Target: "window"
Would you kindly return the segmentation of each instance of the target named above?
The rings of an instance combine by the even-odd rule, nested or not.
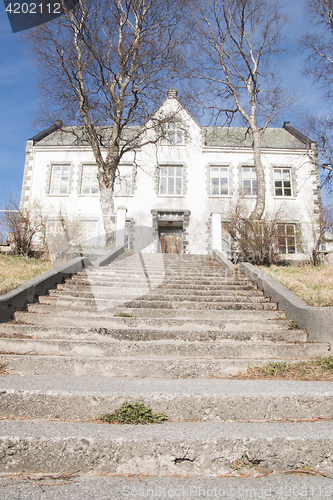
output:
[[[243,194],[253,196],[257,195],[257,183],[256,172],[254,167],[244,167],[243,166],[242,171],[242,172]]]
[[[279,253],[292,254],[296,253],[296,229],[295,224],[288,223],[284,224],[285,223],[278,223],[278,237]]]
[[[59,195],[64,194],[68,194],[69,190],[69,173],[70,169],[69,165],[58,165],[60,166],[53,165],[51,171],[51,178],[49,194],[55,194]]]
[[[232,240],[231,236],[227,230],[223,227],[223,223],[222,226],[222,252],[226,252],[226,253],[230,254],[232,247]]]
[[[291,188],[291,169],[289,168],[274,168],[274,180],[275,192],[275,196],[290,196],[292,195]]]
[[[159,195],[182,195],[183,173],[183,168],[180,166],[160,166],[160,184]]]
[[[180,127],[180,126],[173,122],[170,122],[163,125],[163,132],[162,143],[165,144],[170,144],[174,145],[179,144],[183,144],[183,131]]]
[[[114,186],[114,196],[130,196],[132,193],[133,170],[132,165],[119,165]]]
[[[211,195],[229,195],[229,171],[228,167],[220,166],[210,167],[211,187]]]
[[[93,165],[84,165],[82,168],[81,194],[89,195],[93,194],[97,194],[99,191],[99,187],[97,177],[97,166]]]

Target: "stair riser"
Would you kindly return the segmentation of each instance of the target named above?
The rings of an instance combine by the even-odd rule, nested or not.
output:
[[[152,408],[154,413],[165,413],[170,421],[208,421],[212,422],[233,421],[268,421],[312,419],[331,419],[333,414],[333,401],[332,394],[328,396],[290,396],[270,397],[269,393],[265,396],[251,397],[173,394],[156,394],[148,395],[144,393],[128,394],[121,394],[117,393],[109,396],[93,395],[75,395],[67,393],[50,393],[21,391],[16,393],[12,391],[0,395],[1,400],[0,418],[16,418],[51,420],[80,420],[85,421],[98,418],[101,414],[113,412],[126,401],[130,402],[141,401],[147,406]]]
[[[259,463],[261,470],[284,470],[292,468],[302,468],[306,465],[328,471],[332,470],[333,427],[331,423],[318,423],[315,433],[309,424],[258,424],[224,423],[221,429],[220,424],[208,422],[199,423],[188,423],[185,427],[178,423],[173,423],[151,426],[115,426],[99,425],[98,433],[94,424],[63,423],[49,422],[39,424],[35,432],[28,422],[7,422],[3,425],[2,436],[0,440],[1,472],[12,473],[22,472],[51,473],[76,471],[94,473],[161,475],[202,474],[210,475],[227,473],[234,468],[235,462],[249,457],[254,473]]]
[[[106,285],[110,286],[117,285],[121,286],[126,283],[132,286],[146,284],[149,282],[152,286],[165,285],[170,285],[176,287],[180,285],[190,285],[195,287],[208,286],[221,286],[226,285],[238,287],[249,287],[253,288],[253,282],[244,280],[245,281],[236,281],[232,279],[216,278],[207,279],[204,277],[193,278],[195,277],[184,278],[178,275],[172,279],[156,279],[150,276],[148,281],[144,276],[136,278],[130,275],[123,278],[116,277],[109,278],[101,277],[91,277],[89,280],[87,279],[73,277],[72,284],[83,285],[87,285],[102,286]]]
[[[58,285],[58,288],[49,291],[49,296],[70,295],[80,297],[91,297],[95,294],[115,295],[124,294],[131,294],[135,295],[141,288],[118,286],[120,287],[112,286],[105,287],[89,286],[81,286]],[[233,296],[238,295],[248,297],[263,297],[263,293],[259,290],[255,289],[251,290],[243,290],[240,288],[236,289],[231,287],[227,289],[215,290],[203,290],[199,288],[196,291],[192,286],[190,295],[204,298],[207,297],[213,297],[218,295],[225,296]],[[181,296],[187,297],[188,293],[185,288],[181,289],[172,287],[167,288],[160,286],[154,289],[154,293],[163,294],[164,298],[166,296],[174,297]]]
[[[49,305],[31,304],[28,308],[28,312],[15,312],[15,320],[33,324],[31,325],[60,326],[77,326],[97,328],[115,328],[120,324],[130,325],[177,326],[185,325],[188,327],[198,329],[193,325],[199,325],[200,330],[204,331],[210,327],[233,329],[237,331],[264,331],[268,329],[281,330],[286,328],[287,323],[282,312],[277,310],[273,311],[268,310],[262,311],[238,311],[232,310],[210,311],[189,311],[187,314],[183,311],[172,310],[172,318],[168,310],[160,309],[141,309],[120,308],[109,311],[98,312],[94,311],[55,307],[51,309]],[[118,313],[132,314],[133,318],[119,317],[114,317]]]
[[[27,337],[32,335],[41,339],[88,340],[104,341],[109,340],[142,341],[174,340],[194,342],[196,341],[203,342],[227,340],[254,342],[306,342],[307,338],[306,332],[300,330],[272,331],[273,332],[265,331],[234,331],[228,330],[222,331],[218,330],[200,331],[185,331],[174,329],[164,330],[152,329],[131,329],[127,328],[121,329],[107,329],[71,327],[54,328],[50,327],[45,328],[36,326],[24,325],[19,325],[14,328],[5,328],[0,325],[0,335],[23,335]]]
[[[18,354],[32,353],[42,355],[99,356],[153,358],[183,358],[228,359],[232,358],[245,359],[251,358],[262,359],[287,359],[308,358],[329,355],[329,344],[320,343],[286,344],[270,343],[272,344],[256,343],[251,344],[238,342],[190,343],[143,342],[110,341],[106,342],[90,341],[45,340],[41,339],[8,339],[0,338],[0,351]]]
[[[263,360],[240,359],[218,360],[193,360],[185,359],[159,360],[128,358],[120,360],[104,357],[87,357],[53,356],[5,355],[1,354],[0,360],[12,374],[31,375],[76,376],[127,377],[175,379],[180,378],[224,378],[246,372],[249,366],[261,366],[267,362]]]
[[[226,301],[202,302],[199,298],[195,301],[188,301],[148,300],[142,300],[139,298],[134,301],[129,301],[129,297],[119,297],[116,299],[102,299],[97,297],[93,300],[89,299],[82,299],[75,297],[66,299],[65,297],[56,297],[40,297],[40,303],[53,306],[81,308],[86,308],[98,310],[109,309],[123,305],[130,308],[151,308],[175,310],[221,310],[225,309],[246,310],[273,310],[277,309],[276,303],[266,302],[246,302],[236,301],[232,302]]]
[[[134,290],[128,293],[124,293],[124,290],[120,290],[112,294],[108,293],[102,293],[98,290],[93,289],[93,293],[82,294],[84,293],[72,294],[65,291],[61,293],[55,291],[47,296],[43,296],[39,297],[39,303],[50,304],[57,303],[58,300],[67,300],[72,301],[85,300],[125,300],[123,301],[134,300],[137,298],[143,297],[145,301],[176,302],[188,301],[195,302],[200,302],[204,303],[209,302],[213,303],[216,302],[243,302],[266,303],[270,301],[269,298],[258,295],[248,295],[244,296],[238,293],[232,294],[223,294],[222,296],[214,294],[208,296],[188,295],[175,295],[169,294],[159,295],[141,294],[139,289],[136,294]]]

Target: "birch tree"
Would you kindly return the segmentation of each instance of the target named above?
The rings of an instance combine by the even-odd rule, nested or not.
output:
[[[72,130],[76,132],[81,131],[83,140],[91,146],[97,165],[101,207],[107,243],[112,243],[113,224],[112,219],[114,215],[113,196],[115,178],[120,160],[127,152],[136,150],[141,144],[146,131],[145,123],[165,92],[164,80],[169,76],[169,68],[178,64],[178,49],[184,35],[179,29],[182,18],[182,2],[175,4],[170,0],[77,0],[74,9],[69,10],[61,0],[63,15],[55,20],[28,31],[24,39],[29,43],[37,65],[36,73],[44,111],[47,118],[60,116],[63,121],[81,126]]]
[[[311,77],[324,91],[328,107],[331,108],[333,103],[333,0],[318,0],[315,2],[306,1],[306,7],[311,23],[311,29],[301,38],[300,43],[306,55],[304,73],[307,77]],[[323,113],[319,116],[306,116],[306,125],[309,136],[318,144],[318,164],[321,169],[322,185],[328,187],[332,190],[333,168],[333,124],[331,111],[328,116]]]
[[[250,216],[250,220],[260,220],[264,214],[266,185],[261,150],[262,136],[268,126],[281,110],[289,104],[280,86],[277,69],[278,61],[277,57],[284,47],[283,29],[286,23],[286,18],[279,9],[278,3],[265,0],[198,0],[192,8],[197,53],[200,59],[194,70],[196,77],[200,79],[211,95],[213,104],[218,113],[225,112],[230,115],[240,114],[247,125],[253,141],[253,160],[257,178],[257,194],[255,206]]]

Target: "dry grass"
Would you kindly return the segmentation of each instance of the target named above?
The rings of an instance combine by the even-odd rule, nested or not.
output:
[[[0,255],[0,295],[8,291],[16,288],[23,283],[28,280],[35,277],[52,268],[52,264],[49,260],[45,260],[20,256],[6,255]]]
[[[243,374],[232,378],[245,379],[269,379],[292,380],[317,381],[333,381],[333,357],[318,357],[318,358],[310,360],[292,363],[280,362],[269,362],[263,366],[257,367],[248,367],[247,373]]]
[[[0,363],[0,375],[8,374],[7,373],[7,372],[6,368],[4,364]]]
[[[323,265],[315,267],[310,265],[298,266],[277,266],[273,265],[269,268],[261,266],[259,268],[268,274],[295,293],[309,305],[314,306],[333,306],[333,267]]]

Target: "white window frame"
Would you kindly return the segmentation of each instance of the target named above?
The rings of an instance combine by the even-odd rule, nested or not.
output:
[[[229,196],[229,167],[222,165],[210,165],[210,196]],[[213,179],[219,180],[217,184],[213,185]],[[222,183],[221,180],[226,180],[226,183]],[[213,193],[216,187],[218,192]],[[222,190],[227,192],[221,192]],[[226,185],[226,190],[225,188]]]
[[[292,173],[290,167],[274,167],[273,175],[274,177],[274,195],[278,197],[284,197],[288,198],[292,197]],[[281,194],[276,193],[279,190],[281,190]],[[281,183],[281,185],[277,187],[277,183]]]
[[[87,164],[82,166],[81,181],[81,185],[80,194],[84,196],[99,195],[99,187],[97,177],[97,165],[92,165]],[[90,174],[86,173],[87,169],[91,169]],[[87,191],[88,192],[84,192],[84,190]]]
[[[184,144],[184,132],[183,130],[177,123],[173,122],[168,122],[164,124],[163,125],[163,135],[161,139],[161,143],[164,145],[180,145]]]
[[[166,196],[183,196],[183,165],[161,165],[159,168],[159,195]]]
[[[297,231],[295,223],[289,223],[278,223],[278,246],[280,254],[297,254]],[[280,231],[281,228],[283,228],[283,232]],[[292,232],[289,228],[293,228]],[[287,233],[289,229],[289,234]],[[294,249],[294,251],[291,250]]]
[[[257,194],[257,179],[256,174],[255,167],[251,166],[243,166],[242,169],[242,191],[244,196],[256,196]],[[249,175],[245,177],[245,171],[249,169]],[[249,185],[245,186],[244,181],[250,182],[249,183]]]
[[[119,197],[124,196],[132,196],[133,186],[133,165],[119,165],[115,180],[114,189],[114,195]]]
[[[52,164],[51,169],[50,186],[48,194],[61,196],[62,195],[68,195],[69,193],[70,164],[66,164],[62,165]],[[67,174],[64,173],[64,169],[67,169]],[[59,175],[55,175],[57,171],[59,171]],[[65,190],[61,191],[65,188]]]

